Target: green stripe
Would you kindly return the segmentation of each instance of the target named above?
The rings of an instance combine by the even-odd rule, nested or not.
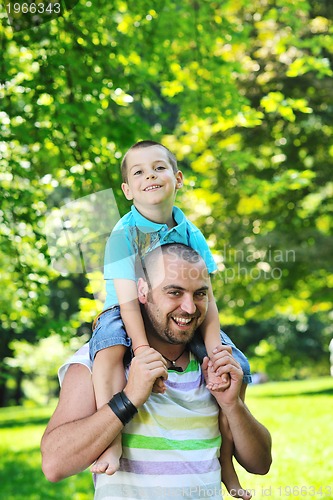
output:
[[[123,434],[122,439],[123,445],[124,447],[145,449],[160,450],[196,450],[220,447],[221,441],[221,436],[209,439],[203,439],[173,440],[155,437],[150,437],[139,435]]]
[[[194,372],[198,370],[199,363],[198,362],[196,359],[191,359],[184,372],[181,373],[183,373]],[[171,370],[172,372],[172,367]]]

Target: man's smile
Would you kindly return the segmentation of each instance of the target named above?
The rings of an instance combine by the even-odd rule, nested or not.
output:
[[[178,327],[186,327],[190,325],[190,323],[192,323],[195,318],[194,317],[190,318],[187,318],[175,316],[171,316],[171,319],[176,323]]]

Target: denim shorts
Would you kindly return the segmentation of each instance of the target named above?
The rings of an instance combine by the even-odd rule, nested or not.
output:
[[[252,382],[252,379],[250,367],[248,360],[242,351],[239,350],[225,332],[220,331],[221,337],[221,341],[223,345],[231,346],[232,350],[232,354],[235,359],[240,365],[242,369],[243,373],[243,382],[247,384]],[[189,345],[190,349],[195,355],[201,363],[205,356],[207,356],[207,352],[202,338],[200,334],[196,333]]]
[[[126,347],[131,347],[131,340],[126,333],[123,322],[121,318],[119,305],[104,311],[97,319],[95,327],[91,338],[89,344],[90,359],[93,361],[96,355],[100,350],[117,345],[123,345]]]

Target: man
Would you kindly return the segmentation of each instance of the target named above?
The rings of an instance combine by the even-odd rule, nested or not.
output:
[[[209,276],[203,260],[195,251],[183,245],[176,244],[160,247],[159,252],[150,252],[145,259],[146,277],[138,280],[138,295],[142,307],[148,341],[151,347],[134,357],[128,370],[127,384],[122,394],[113,397],[109,403],[96,411],[90,371],[82,364],[71,364],[64,378],[59,403],[42,439],[43,472],[50,481],[57,481],[86,469],[103,451],[122,430],[123,436],[123,454],[119,471],[111,476],[103,474],[97,476],[95,498],[146,498],[204,498],[221,499],[221,472],[219,460],[220,436],[218,425],[218,411],[220,406],[230,428],[235,448],[235,455],[240,464],[250,472],[264,474],[268,472],[271,462],[271,440],[267,429],[254,419],[241,398],[243,374],[239,364],[232,356],[230,347],[222,346],[210,360],[205,357],[202,368],[186,347],[204,320],[208,305]],[[230,387],[224,391],[211,395],[204,385],[201,368],[205,376],[212,365],[221,374],[230,374]],[[153,384],[160,377],[165,379],[166,390],[164,394],[151,393]]]

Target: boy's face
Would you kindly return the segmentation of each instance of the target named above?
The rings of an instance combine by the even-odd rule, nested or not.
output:
[[[169,202],[173,204],[176,192],[183,184],[183,177],[180,170],[175,174],[168,159],[167,152],[162,146],[151,146],[144,148],[139,148],[128,151],[126,159],[128,181],[121,186],[127,200],[134,200],[135,204],[138,209]]]

